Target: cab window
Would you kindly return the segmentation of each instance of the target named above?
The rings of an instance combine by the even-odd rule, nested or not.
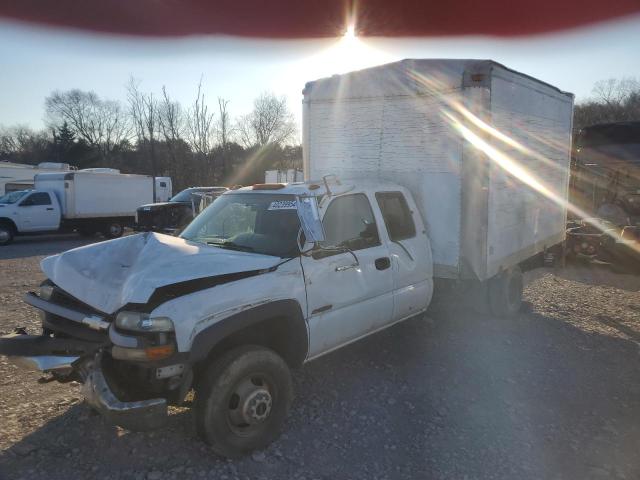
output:
[[[343,246],[353,250],[369,248],[380,244],[378,231],[374,216],[368,198],[363,194],[353,194],[336,198],[329,205],[323,219],[323,226],[325,233],[325,239],[322,243],[324,247],[337,246]]]
[[[33,193],[23,200],[20,206],[32,206],[51,205],[51,200],[49,194],[45,192],[37,192]]]
[[[389,236],[392,241],[397,241],[415,237],[416,232],[415,225],[411,213],[404,196],[401,192],[385,192],[383,193],[376,193],[376,198],[384,220]]]

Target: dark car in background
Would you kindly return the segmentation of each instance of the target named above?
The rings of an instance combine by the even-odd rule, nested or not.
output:
[[[136,212],[134,230],[139,231],[153,231],[163,233],[176,233],[186,226],[195,216],[199,211],[202,203],[210,203],[211,197],[216,197],[225,192],[227,187],[191,187],[183,190],[166,202],[155,203],[140,206]],[[209,200],[209,202],[203,202],[203,200]]]

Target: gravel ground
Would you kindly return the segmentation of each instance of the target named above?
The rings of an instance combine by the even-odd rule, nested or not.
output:
[[[189,478],[396,479],[410,478],[457,479],[529,479],[640,478],[640,380],[639,376],[640,314],[640,277],[615,274],[601,267],[574,266],[561,270],[537,270],[528,274],[525,312],[510,321],[469,313],[451,312],[410,320],[313,362],[294,374],[296,397],[283,436],[269,448],[238,461],[221,460],[196,438],[189,408],[173,409],[167,429],[136,434],[107,424],[82,404],[78,385],[38,384],[39,374],[24,374],[0,358],[0,479],[185,479]],[[43,279],[37,262],[46,255],[83,244],[78,238],[61,236],[24,239],[0,250],[0,334],[22,325],[36,333],[39,324],[35,311],[20,301],[21,295]]]

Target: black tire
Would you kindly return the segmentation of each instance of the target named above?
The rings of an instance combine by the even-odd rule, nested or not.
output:
[[[489,305],[492,313],[498,316],[505,317],[515,316],[519,311],[522,305],[523,280],[523,276],[519,267],[514,268],[503,272],[489,280]]]
[[[0,246],[4,246],[9,244],[13,241],[14,235],[14,230],[12,226],[5,223],[0,224]]]
[[[109,239],[113,239],[118,238],[122,236],[124,232],[124,228],[123,224],[117,221],[107,222],[102,232],[105,237]]]
[[[263,448],[275,440],[279,434],[289,409],[292,398],[292,383],[290,371],[283,359],[270,349],[254,345],[247,345],[230,350],[218,359],[205,371],[196,389],[195,406],[196,429],[200,437],[211,446],[216,453],[225,457],[236,458],[253,450]]]

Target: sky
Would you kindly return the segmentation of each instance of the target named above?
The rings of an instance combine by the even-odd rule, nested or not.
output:
[[[346,36],[338,39],[281,41],[250,40],[227,37],[189,37],[177,39],[161,39],[89,34],[77,31],[53,29],[0,20],[0,126],[25,125],[38,129],[44,126],[44,98],[56,89],[65,90],[73,88],[95,91],[100,97],[126,101],[125,85],[131,75],[138,80],[142,90],[159,93],[164,84],[170,96],[187,106],[194,100],[198,83],[202,77],[205,95],[213,109],[217,97],[228,98],[232,118],[250,112],[254,98],[264,91],[286,96],[289,107],[299,122],[301,117],[302,90],[306,81],[406,58],[478,58],[493,59],[509,67],[540,79],[575,94],[577,101],[588,99],[595,81],[609,78],[640,77],[640,16],[555,34],[511,39],[484,37],[447,37],[416,39],[363,39]]]

